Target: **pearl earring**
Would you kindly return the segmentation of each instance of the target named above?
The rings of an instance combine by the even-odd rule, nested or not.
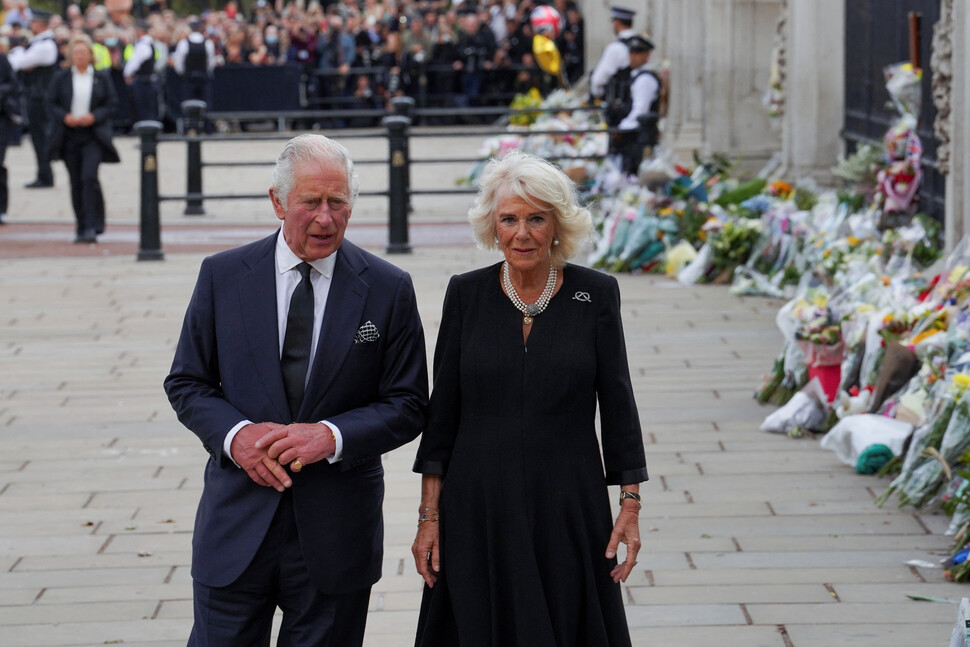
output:
[[[559,246],[560,242],[558,238],[554,238],[553,245]]]

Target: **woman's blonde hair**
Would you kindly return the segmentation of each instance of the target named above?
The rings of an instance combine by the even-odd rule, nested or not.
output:
[[[72,51],[75,45],[80,44],[85,45],[93,57],[94,52],[93,49],[93,43],[90,37],[83,33],[77,33],[72,35],[68,43],[68,52]]]
[[[499,191],[504,189],[542,210],[550,209],[554,216],[558,245],[553,245],[550,253],[552,264],[556,267],[562,267],[566,261],[577,253],[582,243],[591,233],[592,223],[589,211],[579,203],[575,185],[561,169],[544,159],[517,151],[512,151],[500,159],[493,159],[489,161],[480,179],[480,189],[474,205],[469,211],[468,218],[480,247],[491,250],[497,249],[495,212],[498,207]]]

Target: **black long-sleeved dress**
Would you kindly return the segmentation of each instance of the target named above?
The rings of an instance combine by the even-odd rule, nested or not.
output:
[[[631,645],[619,585],[612,582],[610,572],[617,561],[604,558],[613,523],[607,484],[633,484],[647,479],[641,431],[630,379],[620,315],[619,291],[614,277],[568,264],[563,271],[563,284],[544,313],[535,318],[527,343],[523,343],[522,315],[501,290],[500,264],[454,277],[448,286],[434,360],[434,385],[428,421],[415,461],[416,472],[444,475],[440,502],[441,573],[434,589],[425,589],[416,644],[421,646],[502,647],[611,647]],[[597,399],[601,414],[602,458],[595,427]]]

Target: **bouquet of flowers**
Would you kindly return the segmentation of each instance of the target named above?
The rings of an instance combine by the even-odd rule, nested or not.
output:
[[[710,275],[715,283],[726,283],[730,278],[736,266],[744,264],[748,259],[761,232],[761,225],[759,221],[753,220],[726,221],[721,228],[710,236],[710,243],[713,254],[713,261]]]
[[[970,384],[970,374],[961,373],[953,376],[949,384],[942,382],[938,383],[927,420],[915,432],[900,473],[875,502],[881,507],[892,493],[896,493],[900,507],[909,503],[919,508],[928,503],[941,487],[945,468],[950,469],[944,462],[955,460],[970,448],[970,393],[967,388]],[[940,451],[947,452],[949,459]],[[946,448],[942,445],[947,438]]]

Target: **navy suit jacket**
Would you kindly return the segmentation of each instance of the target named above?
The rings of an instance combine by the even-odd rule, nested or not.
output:
[[[292,495],[302,549],[313,581],[323,593],[336,594],[368,587],[380,578],[383,553],[383,469],[380,456],[414,439],[423,427],[428,396],[428,386],[424,335],[409,274],[344,240],[339,249],[316,353],[311,366],[303,405],[294,421],[289,413],[280,364],[275,281],[276,233],[266,239],[204,259],[165,388],[180,421],[198,436],[209,455],[194,531],[192,574],[197,581],[216,588],[235,582],[252,560],[271,523],[282,495],[273,488],[256,485],[222,450],[228,431],[242,420],[285,423],[330,421],[340,428],[344,443],[342,460],[332,465],[324,459],[293,475]],[[355,332],[369,320],[380,332],[377,341],[355,343]]]

